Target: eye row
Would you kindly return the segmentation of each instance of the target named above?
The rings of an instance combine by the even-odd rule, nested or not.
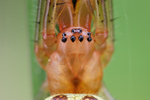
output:
[[[89,31],[87,34],[89,37],[87,39],[88,42],[91,42],[92,41],[91,34]],[[62,37],[63,35],[62,42],[66,42],[67,40],[66,36],[65,38],[66,34],[67,33],[64,33],[63,32]],[[84,38],[81,34],[78,38],[79,41],[82,42]],[[76,39],[76,37],[75,36],[71,36],[71,38],[70,38],[73,43]]]
[[[79,41],[82,42],[84,38],[81,34],[78,38]],[[71,38],[70,38],[73,43],[76,39],[76,37],[75,36],[71,36]],[[66,42],[67,40],[66,36],[65,38],[64,36],[62,39],[62,42]],[[88,40],[88,39],[87,38],[87,40]]]
[[[84,38],[81,34],[78,38],[79,41],[82,42]],[[73,43],[76,39],[76,37],[75,36],[71,36],[71,40]]]
[[[86,34],[90,37],[91,37],[91,33],[89,32]],[[66,35],[66,33],[63,33],[62,36],[65,37]]]
[[[71,32],[74,33],[79,32],[77,33],[82,33],[82,29],[72,29]]]
[[[89,42],[92,41],[91,34],[89,31],[87,34],[89,37],[87,39]]]

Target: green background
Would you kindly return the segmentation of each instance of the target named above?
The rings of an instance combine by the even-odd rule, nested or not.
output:
[[[150,100],[150,48],[150,5],[149,7],[150,1],[148,0],[113,0],[113,4],[114,18],[118,18],[114,21],[115,37],[115,51],[113,55],[112,59],[110,63],[106,68],[104,72],[104,80],[107,87],[113,96],[117,100]],[[33,100],[33,96],[36,92],[41,84],[43,80],[44,74],[40,69],[35,62],[35,59],[33,53],[33,41],[35,22],[36,10],[37,4],[37,0],[0,0],[0,100]],[[34,94],[33,91],[33,86],[34,88]],[[34,86],[31,84],[34,83]],[[38,77],[35,76],[38,75]]]

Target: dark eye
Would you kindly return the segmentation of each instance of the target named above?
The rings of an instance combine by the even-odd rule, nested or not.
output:
[[[81,34],[78,39],[79,39],[80,42],[82,42],[84,38]]]
[[[65,37],[66,35],[66,33],[63,33],[62,36]]]
[[[91,33],[89,32],[86,34],[89,36],[91,36]]]
[[[73,29],[71,31],[72,33],[76,33],[74,32],[77,30]]]
[[[82,29],[78,29],[78,32],[81,33],[82,33]]]
[[[75,36],[72,36],[71,39],[72,43],[73,42],[76,40]]]
[[[91,39],[93,38],[89,37],[86,39],[90,42],[93,40]]]
[[[62,40],[62,42],[66,42],[67,40],[67,38],[63,37]]]

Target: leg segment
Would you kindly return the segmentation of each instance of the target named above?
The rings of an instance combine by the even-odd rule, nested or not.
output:
[[[43,47],[41,46],[37,43],[36,45],[35,43],[35,53],[37,60],[41,67],[45,70],[45,68],[47,64],[49,57],[46,53]]]
[[[44,100],[49,94],[48,88],[48,84],[47,80],[45,80],[40,89],[38,92],[38,93],[34,99],[35,100]]]
[[[61,31],[66,28],[72,27],[73,25],[73,16],[74,10],[72,2],[72,0],[63,0],[60,2],[65,4],[62,4],[63,8],[62,12],[61,13],[61,14],[58,19],[59,27],[60,31]],[[60,6],[59,4],[58,6]]]
[[[111,95],[110,93],[105,86],[103,82],[101,90],[98,94],[99,96],[106,100],[115,100]]]
[[[74,24],[74,26],[83,27],[87,29],[89,31],[90,31],[91,25],[91,21],[92,17],[90,13],[90,9],[89,9],[87,4],[87,0],[77,0],[77,3],[75,9]]]
[[[35,53],[38,61],[42,68],[45,69],[45,67],[47,64],[50,54],[56,49],[56,45],[57,39],[55,35],[55,25],[58,14],[55,14],[58,1],[59,1],[61,0],[56,1],[58,0],[43,0],[39,2],[38,12],[37,19],[36,31],[35,38]]]
[[[101,59],[103,68],[106,67],[110,60],[113,53],[114,48],[113,47],[113,43],[111,42],[112,43],[107,43],[106,49],[105,50],[101,55]]]
[[[107,17],[105,15],[104,17],[105,21],[104,19],[106,25],[108,26],[103,27],[105,28],[103,29],[105,30],[101,29],[103,32],[103,36],[101,37],[102,34],[97,31],[96,32],[96,38],[95,36],[96,44],[96,49],[100,52],[101,56],[101,59],[103,67],[106,67],[111,58],[112,54],[114,50],[114,43],[113,45],[114,40],[113,27],[112,18],[113,20],[112,15],[112,0],[106,0],[103,5],[104,5],[106,6],[102,6],[102,7],[106,13]],[[106,23],[105,19],[106,20],[107,18],[107,24]],[[98,4],[99,6],[101,5],[99,4]]]

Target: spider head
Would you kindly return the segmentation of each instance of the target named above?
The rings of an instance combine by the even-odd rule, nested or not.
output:
[[[88,30],[84,28],[80,27],[73,27],[66,29],[59,33],[58,38],[58,49],[64,51],[62,52],[75,53],[89,53],[92,49],[93,51],[94,45],[94,41],[93,37],[94,38],[91,32],[88,32]]]

